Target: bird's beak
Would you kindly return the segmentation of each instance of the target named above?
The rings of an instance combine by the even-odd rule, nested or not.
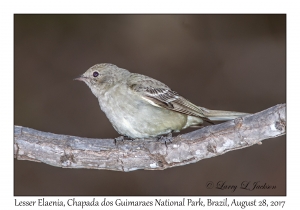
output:
[[[73,79],[73,80],[84,81],[85,81],[85,78],[87,78],[82,75],[81,75],[78,77]]]

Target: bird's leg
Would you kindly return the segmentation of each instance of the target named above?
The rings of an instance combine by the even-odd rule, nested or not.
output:
[[[117,141],[121,141],[124,142],[124,140],[132,140],[133,142],[134,138],[131,138],[127,136],[122,136],[124,135],[120,136],[116,138],[114,138],[114,142],[116,145]]]
[[[172,133],[171,132],[166,135],[168,136],[162,136],[158,137],[158,141],[161,141],[165,143],[165,144],[167,148],[167,142],[170,141],[168,142],[172,143],[171,138],[172,140]]]
[[[117,141],[121,141],[124,142],[125,138],[125,136],[120,136],[116,138],[114,138],[115,145],[117,145]]]

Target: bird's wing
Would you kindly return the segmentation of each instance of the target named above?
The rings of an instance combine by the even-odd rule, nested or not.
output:
[[[190,102],[186,99],[174,91],[164,84],[158,81],[144,75],[134,74],[127,82],[128,87],[137,93],[141,95],[141,97],[153,105],[161,107],[178,112],[188,115],[193,116],[204,118],[205,121],[209,121],[205,116],[202,109]]]

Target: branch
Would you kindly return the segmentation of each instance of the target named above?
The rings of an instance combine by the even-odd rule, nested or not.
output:
[[[115,144],[113,139],[95,139],[64,135],[53,134],[19,126],[14,126],[14,151],[15,157],[19,160],[25,160],[41,162],[57,167],[70,168],[78,168],[101,169],[121,171],[131,171],[139,169],[152,170],[161,170],[173,167],[194,163],[200,160],[224,154],[226,152],[251,146],[255,144],[260,144],[262,140],[279,136],[284,135],[286,130],[286,104],[280,104],[258,113],[235,119],[221,124],[209,126],[195,131],[177,136],[172,138],[172,143],[167,146],[162,142],[151,139],[143,139],[119,141]]]

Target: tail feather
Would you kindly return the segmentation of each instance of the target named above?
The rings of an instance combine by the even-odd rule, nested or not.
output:
[[[233,119],[247,115],[249,115],[249,113],[245,113],[232,111],[212,110],[210,110],[203,107],[200,107],[200,108],[203,112],[204,117],[208,118],[209,120],[216,121],[222,121],[233,120]]]

